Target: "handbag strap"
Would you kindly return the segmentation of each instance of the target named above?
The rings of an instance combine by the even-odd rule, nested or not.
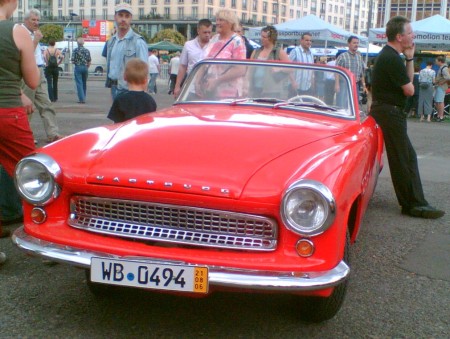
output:
[[[232,35],[232,36],[221,48],[212,58],[215,59],[223,50],[236,36],[237,35]]]

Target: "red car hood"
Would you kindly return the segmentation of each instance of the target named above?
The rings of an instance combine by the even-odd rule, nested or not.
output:
[[[175,106],[165,112],[154,115],[146,115],[125,124],[117,130],[113,138],[97,155],[91,167],[87,180],[91,183],[161,190],[236,198],[240,196],[247,182],[257,171],[274,159],[293,150],[316,141],[342,132],[334,119],[333,125],[324,119],[316,119],[300,118],[294,114],[282,116],[269,114],[270,110],[255,112],[255,106],[250,109],[239,107],[206,106],[187,109]]]

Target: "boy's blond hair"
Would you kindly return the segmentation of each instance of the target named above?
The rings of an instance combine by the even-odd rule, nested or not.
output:
[[[145,84],[148,82],[149,70],[148,64],[140,59],[134,58],[127,62],[124,73],[124,78],[128,83],[140,85],[141,84]]]

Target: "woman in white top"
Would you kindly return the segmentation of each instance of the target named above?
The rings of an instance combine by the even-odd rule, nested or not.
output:
[[[290,61],[289,57],[285,51],[281,47],[277,47],[277,40],[278,34],[276,28],[273,26],[267,26],[262,29],[260,34],[262,46],[254,51],[251,56],[251,59],[266,60],[273,60]]]
[[[277,46],[277,38],[278,34],[276,28],[273,26],[267,26],[262,29],[260,34],[261,40],[261,47],[253,51],[250,59],[265,60],[273,60],[290,61],[289,57],[285,51],[279,46]],[[274,78],[274,74],[269,72],[267,68],[262,67],[258,67],[251,73],[251,86],[252,96],[259,97],[264,93],[274,95],[273,90],[278,87],[273,85],[278,82]]]

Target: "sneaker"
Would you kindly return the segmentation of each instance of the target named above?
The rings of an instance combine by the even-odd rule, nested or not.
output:
[[[429,206],[417,206],[409,209],[405,208],[402,208],[402,214],[412,216],[410,217],[415,217],[427,219],[436,219],[440,218],[445,215],[445,212],[441,210],[435,209],[434,207],[427,205]]]

